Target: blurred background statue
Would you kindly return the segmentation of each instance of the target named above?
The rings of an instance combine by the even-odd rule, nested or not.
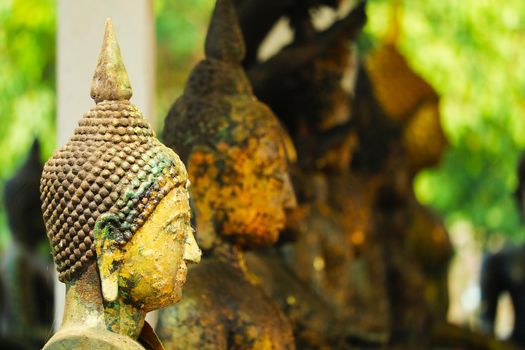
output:
[[[372,180],[369,187],[354,174],[350,173],[350,165],[357,139],[351,114],[352,106],[352,91],[343,89],[343,80],[356,72],[355,54],[351,45],[365,19],[363,6],[359,5],[346,16],[324,32],[315,31],[308,11],[293,11],[292,17],[295,28],[295,39],[293,43],[275,56],[275,61],[280,56],[284,57],[295,50],[315,51],[308,61],[295,60],[286,73],[275,70],[285,84],[277,85],[277,77],[272,69],[267,71],[266,81],[273,81],[280,92],[268,96],[271,105],[292,133],[292,137],[298,149],[298,170],[294,177],[294,185],[297,189],[300,207],[303,216],[299,221],[295,243],[284,245],[281,250],[285,262],[303,282],[307,284],[330,305],[336,318],[343,329],[339,331],[340,340],[345,346],[361,344],[384,344],[388,338],[388,305],[384,285],[380,251],[372,247],[371,228],[371,211],[374,199]],[[260,69],[271,67],[270,63],[262,63]],[[317,46],[321,38],[327,41]],[[269,93],[275,91],[268,86]]]
[[[392,44],[376,51],[361,64],[357,62],[350,44],[363,22],[362,5],[358,5],[347,15],[322,32],[316,30],[310,20],[310,10],[321,2],[296,3],[291,1],[280,7],[275,4],[266,6],[278,12],[273,21],[283,16],[289,17],[294,31],[294,41],[265,62],[254,60],[255,55],[248,53],[245,63],[257,96],[269,104],[287,127],[298,150],[299,169],[294,182],[299,194],[299,204],[307,214],[302,219],[303,228],[296,243],[282,249],[286,260],[297,275],[330,303],[338,316],[348,327],[346,338],[350,344],[422,344],[428,342],[432,319],[430,305],[437,298],[443,320],[447,307],[446,272],[451,253],[450,242],[440,222],[418,204],[412,191],[413,177],[421,168],[437,164],[447,143],[439,123],[438,96],[430,86],[411,70]],[[256,21],[249,9],[256,1],[237,1],[241,22],[248,39],[260,43],[267,34],[259,26],[264,19]],[[438,248],[440,243],[443,247],[435,254],[438,261],[413,263],[414,258],[427,259],[416,254],[421,247]],[[439,263],[440,271],[432,271],[439,281],[428,287],[424,268]],[[342,82],[346,76],[357,76],[355,87],[345,91]],[[250,43],[247,48],[257,51],[258,47]],[[338,8],[339,2],[330,2],[330,6]],[[420,218],[414,228],[412,218]],[[390,55],[397,59],[393,64]]]
[[[290,19],[294,28],[294,41],[268,61],[254,66],[249,72],[261,95],[270,105],[290,131],[298,150],[298,163],[294,173],[294,186],[297,190],[299,207],[290,218],[291,243],[284,241],[277,253],[259,252],[259,258],[291,270],[294,276],[313,291],[332,313],[332,331],[324,333],[333,349],[359,344],[382,344],[388,339],[386,303],[380,266],[377,270],[380,257],[377,250],[367,250],[362,254],[358,254],[352,242],[356,234],[362,238],[368,233],[372,198],[353,175],[349,173],[349,165],[356,140],[355,132],[349,125],[351,102],[350,92],[343,89],[343,79],[356,70],[351,44],[365,20],[364,5],[359,5],[344,18],[322,33],[314,29],[308,8],[303,4],[296,4],[285,13]],[[272,296],[291,317],[297,317],[293,312],[296,295],[287,289],[287,281],[277,279],[269,273],[262,277],[274,290]],[[292,295],[292,303],[283,296]]]
[[[269,108],[254,97],[251,86],[240,63],[246,53],[234,8],[229,0],[217,0],[205,42],[206,58],[198,63],[190,75],[183,94],[173,105],[165,121],[164,137],[167,143],[182,155],[183,160],[188,166],[198,242],[205,251],[203,262],[191,270],[183,302],[176,306],[160,311],[158,329],[160,337],[167,349],[295,349],[292,327],[288,319],[268,297],[246,265],[245,249],[274,244],[286,222],[285,210],[295,207],[295,198],[288,173],[288,153],[285,132]]]
[[[498,307],[499,297],[505,292],[509,293],[512,303],[514,319],[514,325],[510,336],[510,340],[521,347],[525,349],[525,315],[523,311],[525,310],[525,245],[520,245],[522,246],[506,248],[496,253],[486,256],[483,262],[481,273],[481,309],[480,314],[482,331],[489,334],[494,334],[496,317]],[[524,208],[523,204],[525,199],[525,154],[520,159],[517,173],[518,179],[518,185],[515,194],[516,202],[522,216],[525,216]]]
[[[365,62],[366,70],[371,82],[372,89],[385,115],[399,131],[399,136],[391,141],[383,175],[385,179],[379,193],[375,212],[380,240],[384,248],[384,257],[388,276],[387,283],[391,305],[392,329],[394,341],[420,344],[429,339],[430,326],[436,319],[445,320],[448,307],[448,287],[447,280],[448,264],[452,254],[452,247],[447,233],[440,222],[429,209],[419,204],[413,191],[413,178],[422,168],[437,165],[447,145],[439,120],[438,97],[433,88],[412,70],[393,44],[387,43],[367,56]],[[434,266],[439,266],[440,271],[431,271]],[[438,313],[433,315],[432,308]]]
[[[2,296],[1,304],[0,321],[2,343],[10,341],[17,344],[19,348],[30,349],[41,348],[47,339],[51,329],[53,318],[53,282],[52,263],[47,247],[45,228],[40,207],[39,187],[43,166],[40,156],[40,146],[39,141],[35,139],[26,161],[13,177],[6,182],[4,193],[4,202],[12,238],[10,245],[6,248],[1,265],[0,283]]]

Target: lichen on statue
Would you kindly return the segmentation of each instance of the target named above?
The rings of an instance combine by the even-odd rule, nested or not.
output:
[[[57,151],[46,163],[41,181],[41,196],[44,219],[60,281],[66,283],[66,304],[61,328],[46,344],[45,349],[64,349],[69,348],[90,349],[96,347],[126,349],[163,348],[144,319],[147,312],[172,304],[179,300],[186,275],[186,263],[199,262],[200,251],[195,242],[190,222],[188,187],[189,182],[185,167],[176,154],[157,140],[152,129],[136,107],[129,102],[132,92],[111,22],[107,19],[103,44],[93,81],[91,95],[97,105],[84,115],[69,142]]]
[[[206,248],[212,248],[217,234],[230,238],[239,244],[256,246],[274,243],[285,222],[284,209],[289,202],[293,204],[294,199],[287,172],[287,151],[285,141],[285,132],[269,108],[256,100],[251,91],[250,85],[239,63],[245,53],[241,35],[237,26],[224,25],[222,18],[229,11],[234,11],[222,1],[218,1],[206,41],[206,59],[200,62],[191,74],[183,96],[176,101],[166,118],[164,136],[166,143],[177,151],[187,163],[192,184],[192,195],[195,200],[196,218],[199,242]]]
[[[202,263],[191,270],[183,301],[179,305],[160,311],[158,328],[159,335],[168,349],[221,349],[233,348],[240,349],[288,349],[294,347],[290,323],[259,287],[246,267],[244,260],[244,249],[274,243],[285,223],[285,210],[296,203],[287,171],[287,159],[286,134],[269,108],[255,99],[240,63],[244,55],[244,46],[234,10],[229,0],[219,0],[216,5],[206,40],[205,50],[206,58],[197,65],[190,76],[183,95],[175,102],[165,121],[164,140],[181,155],[187,166],[192,186],[191,190],[199,245],[208,253]]]

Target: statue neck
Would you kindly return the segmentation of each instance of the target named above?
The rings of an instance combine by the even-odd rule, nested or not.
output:
[[[66,285],[66,300],[62,328],[75,327],[98,328],[121,334],[129,337],[133,339],[137,339],[143,327],[145,318],[145,312],[125,303],[119,297],[116,302],[108,303],[104,303],[101,289],[100,280],[96,264],[91,264],[79,279]]]
[[[213,215],[207,216],[208,213],[213,213],[213,210],[203,210],[197,213],[196,218],[199,246],[207,251],[219,260],[239,270],[246,275],[247,270],[243,247],[225,238],[221,233],[217,231],[217,227],[212,219]]]

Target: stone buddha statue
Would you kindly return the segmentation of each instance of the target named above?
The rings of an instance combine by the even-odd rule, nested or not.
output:
[[[197,64],[190,76],[183,95],[173,105],[165,121],[164,140],[180,154],[187,165],[192,186],[191,191],[199,246],[205,250],[203,262],[189,271],[190,278],[185,288],[184,299],[178,305],[161,310],[159,314],[158,333],[167,349],[291,349],[295,348],[291,324],[286,317],[265,293],[245,264],[245,249],[274,244],[286,222],[285,210],[296,204],[287,169],[287,151],[284,131],[270,109],[255,98],[240,63],[245,51],[235,12],[230,0],[217,0],[205,44],[206,58]]]
[[[375,184],[360,179],[349,171],[356,140],[355,133],[351,127],[351,92],[342,85],[355,73],[355,56],[351,47],[352,37],[351,30],[331,31],[331,40],[317,47],[322,34],[315,30],[308,11],[302,15],[295,16],[293,26],[295,37],[289,48],[314,45],[317,53],[311,60],[294,59],[303,63],[273,78],[280,83],[271,86],[281,93],[262,94],[290,131],[298,150],[298,164],[294,177],[294,187],[297,191],[299,207],[292,216],[289,225],[295,239],[291,242],[281,242],[278,253],[269,249],[247,254],[248,267],[262,279],[262,285],[293,322],[298,348],[339,348],[356,345],[384,343],[388,339],[389,325],[387,295],[384,286],[384,275],[381,264],[381,252],[372,245],[370,222]],[[296,282],[302,288],[294,288]],[[267,62],[270,66],[273,58]]]
[[[424,295],[434,321],[446,322],[449,304],[448,289],[448,273],[449,263],[453,254],[453,248],[446,227],[440,218],[428,208],[419,203],[417,200],[410,200],[408,208],[408,212],[409,222],[406,229],[406,238],[404,248],[409,256],[419,263],[420,268],[425,277],[424,286]]]
[[[414,71],[393,44],[387,44],[368,55],[365,61],[365,70],[370,79],[372,91],[384,113],[384,120],[395,124],[399,131],[399,136],[394,139],[386,156],[385,167],[381,170],[383,181],[376,204],[375,217],[377,232],[383,243],[386,260],[388,281],[392,281],[388,286],[391,303],[393,343],[418,346],[428,339],[432,328],[438,322],[445,322],[448,305],[448,295],[447,280],[448,264],[452,255],[452,246],[442,222],[429,209],[418,202],[413,189],[414,176],[421,170],[438,164],[447,146],[447,141],[440,123],[439,106],[439,97],[435,90],[420,76]]]
[[[329,342],[335,348],[362,345],[380,345],[388,341],[390,321],[388,296],[385,286],[385,270],[382,261],[382,253],[372,226],[372,214],[378,181],[366,174],[361,176],[350,171],[354,150],[359,144],[355,130],[352,99],[354,85],[346,86],[342,83],[350,81],[356,70],[355,53],[352,49],[352,36],[346,31],[333,36],[329,45],[324,46],[319,55],[279,79],[283,81],[280,98],[268,100],[279,116],[287,125],[298,148],[298,168],[293,180],[298,196],[300,218],[296,229],[295,242],[282,245],[281,250],[286,266],[301,283],[309,288],[326,304],[325,309],[330,310],[333,326],[331,330],[338,328],[333,335],[325,330],[323,335],[339,337],[339,342]],[[315,43],[318,38],[310,17],[307,13],[303,19],[296,18],[294,46],[304,43]],[[274,274],[267,274],[267,280],[276,279]],[[276,281],[285,289],[287,283]],[[266,260],[274,264],[275,257]]]
[[[344,335],[349,345],[384,344],[389,338],[389,303],[385,283],[385,268],[382,262],[382,250],[374,231],[373,214],[375,197],[379,183],[377,179],[358,175],[347,171],[336,173],[304,173],[301,180],[295,182],[299,193],[311,191],[310,198],[301,195],[301,206],[309,211],[302,223],[301,231],[295,244],[286,251],[287,262],[301,280],[305,281],[331,305],[334,314],[341,323],[345,325]]]
[[[332,254],[335,250],[346,256],[347,248],[338,238],[343,235],[343,229],[325,203],[326,196],[325,177],[321,174],[295,174],[294,185],[300,206],[288,214],[287,223],[283,236],[275,247],[266,247],[246,253],[248,268],[260,279],[262,287],[292,322],[296,344],[298,349],[333,349],[346,348],[347,324],[340,316],[340,312],[333,307],[333,295],[326,295],[323,288],[328,276],[325,273],[325,254],[330,253],[331,261],[340,261],[340,257]],[[339,281],[339,276],[329,276]]]
[[[452,254],[451,242],[442,223],[429,209],[418,202],[412,188],[412,178],[402,174],[408,171],[403,169],[405,163],[402,159],[394,158],[389,163],[396,168],[384,173],[384,180],[379,191],[374,213],[374,218],[376,234],[382,243],[387,279],[387,287],[391,308],[392,343],[398,345],[416,347],[423,343],[427,348],[431,331],[436,321],[445,321],[448,307],[448,292],[447,279],[448,263]]]
[[[333,318],[342,326],[337,331],[341,341],[338,346],[355,346],[359,345],[378,346],[387,342],[389,338],[390,306],[386,286],[386,271],[383,262],[383,252],[375,231],[373,211],[378,189],[381,184],[381,178],[354,173],[348,170],[336,171],[305,170],[293,179],[300,205],[298,210],[303,212],[297,231],[295,242],[283,245],[281,250],[287,264],[298,278],[312,288],[330,307]],[[330,152],[335,156],[338,151],[331,148]],[[341,164],[341,157],[336,163]]]
[[[305,172],[293,180],[300,204],[288,226],[295,232],[293,241],[280,244],[279,254],[259,253],[259,259],[265,259],[267,265],[276,265],[278,260],[282,266],[281,270],[288,271],[300,285],[305,286],[317,297],[316,302],[301,303],[301,294],[293,292],[289,286],[292,283],[279,277],[275,270],[269,271],[263,276],[265,281],[273,281],[273,289],[281,289],[293,297],[283,308],[293,315],[305,307],[307,311],[300,315],[303,319],[295,322],[300,325],[305,324],[310,327],[304,329],[307,348],[320,348],[319,343],[326,348],[337,349],[360,345],[377,345],[388,340],[388,302],[384,286],[384,269],[381,263],[381,252],[372,238],[371,216],[373,193],[367,183],[351,175],[327,176],[321,172]],[[250,267],[257,273],[260,269],[251,257],[248,261]],[[318,323],[319,319],[328,320],[329,330]],[[323,331],[321,339],[312,338],[319,331]],[[318,305],[324,305],[324,311],[318,311]],[[338,190],[340,195],[334,195]]]
[[[187,264],[200,261],[200,251],[192,235],[188,190],[189,182],[185,167],[177,155],[157,140],[152,129],[136,107],[129,102],[132,92],[111,22],[107,20],[102,48],[92,84],[91,95],[96,104],[80,121],[68,143],[57,151],[45,164],[40,186],[43,215],[59,280],[66,284],[66,303],[61,327],[43,349],[162,349],[161,345],[152,329],[145,321],[145,313],[176,303],[181,297],[181,290],[186,278]]]
[[[413,189],[413,178],[420,170],[438,164],[448,143],[440,123],[439,107],[439,97],[432,87],[411,68],[393,44],[387,44],[372,53],[366,60],[366,73],[370,78],[370,86],[384,113],[383,121],[391,121],[399,130],[399,136],[394,139],[385,155],[386,165],[380,175],[384,178],[374,213],[377,232],[382,242],[387,270],[389,295],[392,307],[392,337],[391,344],[397,348],[438,348],[515,349],[512,345],[473,331],[446,322],[448,303],[448,265],[453,253],[453,248],[443,223],[430,209],[418,202]]]
[[[441,126],[439,108],[439,96],[431,85],[411,68],[406,60],[399,52],[394,44],[386,44],[368,55],[365,60],[365,68],[371,79],[374,94],[386,116],[393,122],[401,126],[403,131],[399,141],[407,155],[408,165],[414,173],[422,169],[438,164],[444,151],[448,144],[446,137]]]

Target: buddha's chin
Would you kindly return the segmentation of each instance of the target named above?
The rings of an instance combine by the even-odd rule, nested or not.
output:
[[[145,312],[149,312],[170,306],[180,301],[182,296],[182,287],[179,285],[175,285],[169,294],[164,294],[163,296],[157,295],[154,301],[145,304],[143,309]]]
[[[244,247],[249,249],[253,248],[270,246],[274,244],[278,240],[279,234],[279,230],[270,227],[261,232],[261,230],[257,231],[246,228],[246,233],[235,235],[233,240]]]
[[[246,230],[246,234],[241,235],[245,245],[252,248],[270,246],[274,244],[278,240],[280,231],[284,226],[284,221],[282,225],[279,221],[275,221],[267,220],[265,225],[261,225],[260,223],[256,225],[247,225]]]
[[[182,297],[182,290],[185,283],[187,270],[186,264],[182,263],[179,267],[175,277],[171,280],[171,284],[165,284],[163,288],[156,291],[155,296],[148,298],[144,304],[144,311],[149,312],[166,307],[174,304],[180,301]]]
[[[182,287],[181,287],[177,285],[174,289],[172,296],[170,305],[178,303],[182,298]]]

